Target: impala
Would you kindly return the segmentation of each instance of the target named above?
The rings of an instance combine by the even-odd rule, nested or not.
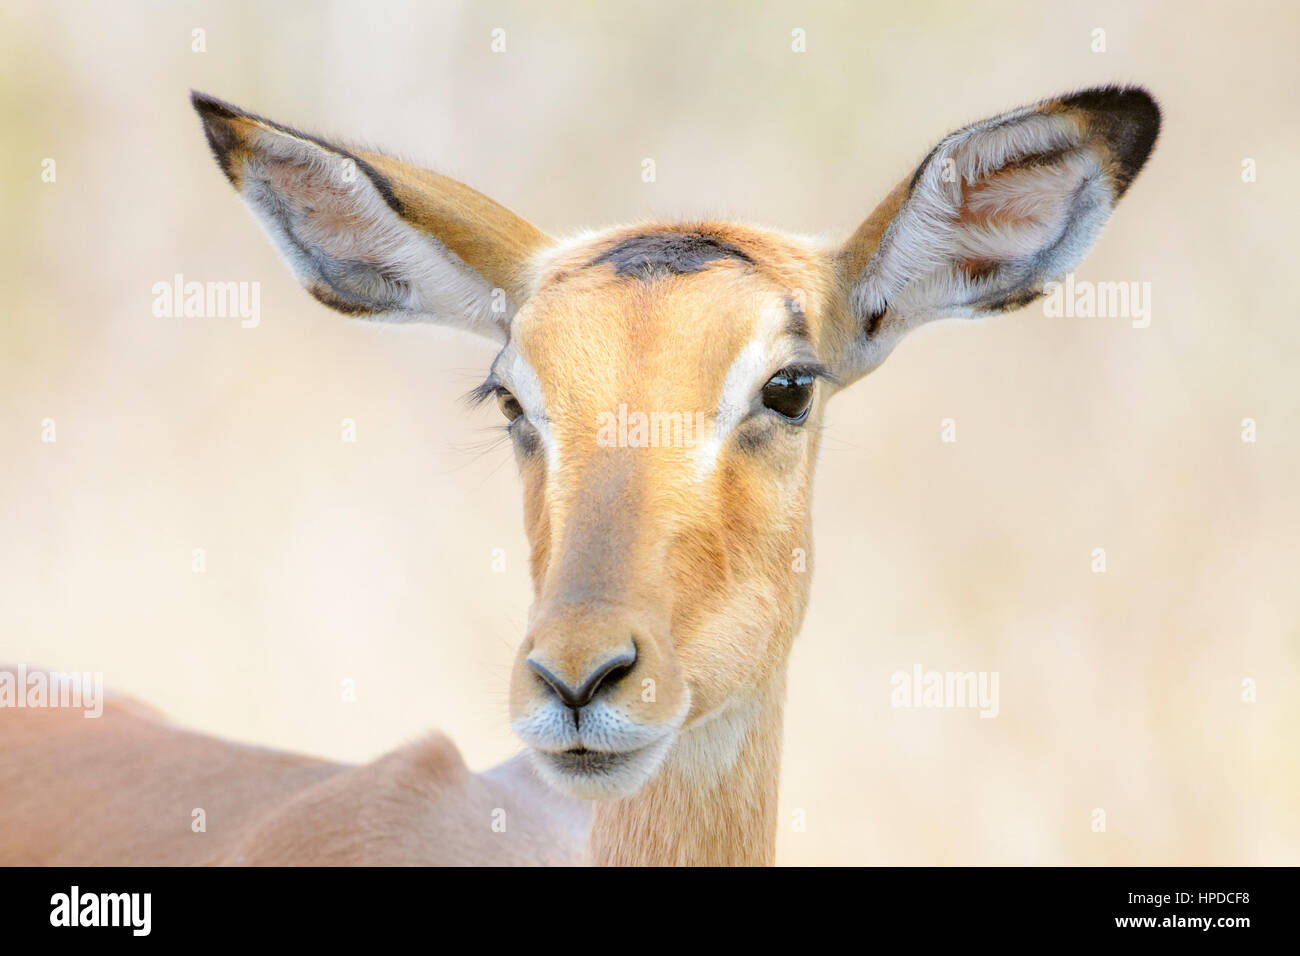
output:
[[[496,403],[506,420],[522,480],[534,599],[511,679],[509,714],[527,755],[481,775],[470,774],[447,739],[435,736],[357,768],[226,743],[171,727],[136,703],[110,701],[101,721],[55,711],[0,711],[0,856],[11,862],[450,863],[761,864],[773,861],[787,656],[807,606],[810,488],[825,406],[831,396],[879,366],[908,331],[935,318],[988,316],[1024,306],[1079,264],[1154,146],[1161,113],[1143,89],[1107,87],[1057,97],[970,125],[942,139],[843,244],[826,244],[745,224],[705,221],[616,227],[559,241],[459,182],[382,155],[302,134],[198,93],[192,97],[217,162],[313,297],[347,316],[379,321],[442,323],[489,339],[497,351],[475,399]],[[610,415],[631,433],[634,413],[692,423],[690,440],[608,441]],[[191,807],[206,808],[207,833],[191,833]]]

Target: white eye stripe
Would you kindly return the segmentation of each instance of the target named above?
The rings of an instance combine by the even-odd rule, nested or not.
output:
[[[711,430],[700,444],[696,457],[696,480],[706,478],[716,467],[720,453],[731,434],[750,412],[753,398],[771,376],[778,351],[784,338],[780,333],[787,327],[788,317],[784,300],[776,299],[768,302],[763,309],[754,338],[743,347],[729,368],[725,377]]]
[[[749,412],[755,381],[765,375],[770,365],[766,343],[757,340],[747,343],[733,362],[726,375],[712,428],[700,447],[696,461],[697,477],[703,478],[714,469],[721,450],[730,435]]]
[[[541,382],[535,371],[522,355],[516,351],[510,364],[511,391],[519,403],[533,428],[538,432],[547,455],[548,464],[553,473],[558,467],[558,454],[546,409]]]

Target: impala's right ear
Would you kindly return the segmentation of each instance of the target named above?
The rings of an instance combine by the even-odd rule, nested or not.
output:
[[[196,91],[191,99],[203,122],[207,139],[222,170],[247,203],[308,291],[323,303],[346,314],[395,321],[430,321],[461,327],[501,342],[507,338],[510,319],[529,292],[531,258],[551,243],[550,238],[520,217],[461,183],[374,152],[340,147],[244,112]]]

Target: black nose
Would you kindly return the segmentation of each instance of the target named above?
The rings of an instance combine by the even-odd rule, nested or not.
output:
[[[631,671],[637,659],[636,642],[632,642],[629,649],[600,663],[582,680],[579,686],[575,688],[558,677],[549,669],[530,656],[527,660],[528,665],[534,670],[566,706],[576,711],[589,704],[599,689],[614,685]]]

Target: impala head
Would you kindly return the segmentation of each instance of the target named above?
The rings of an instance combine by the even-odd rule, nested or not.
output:
[[[261,119],[199,94],[193,97],[217,160],[313,296],[347,315],[390,321],[432,321],[464,328],[492,340],[498,350],[477,398],[497,402],[507,421],[523,481],[535,599],[512,679],[510,707],[514,727],[551,783],[580,797],[626,796],[650,780],[682,735],[755,698],[783,668],[806,605],[809,493],[824,405],[834,392],[879,366],[906,332],[931,318],[987,316],[1023,306],[1079,263],[1154,146],[1159,110],[1143,90],[1107,88],[1049,100],[969,126],[945,138],[843,244],[830,245],[747,226],[710,222],[623,227],[559,242],[462,184],[373,152],[340,147]]]

